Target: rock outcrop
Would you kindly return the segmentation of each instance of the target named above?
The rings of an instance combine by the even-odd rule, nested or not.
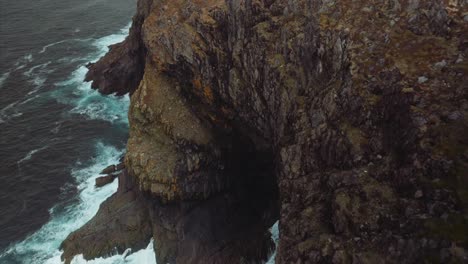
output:
[[[146,248],[149,240],[152,236],[152,230],[150,218],[148,211],[146,207],[146,202],[142,195],[134,187],[134,181],[128,178],[126,171],[119,174],[119,184],[118,191],[103,203],[100,207],[99,212],[96,216],[77,231],[70,234],[65,241],[61,244],[61,249],[65,252],[62,256],[66,263],[70,263],[73,256],[80,254],[86,259],[92,259],[98,256],[105,256],[110,255],[116,252],[123,252],[129,248],[136,250]]]
[[[97,177],[95,181],[95,186],[99,188],[111,183],[117,178],[117,175],[113,174],[108,174],[108,175]]]
[[[129,35],[124,42],[109,46],[109,51],[105,56],[95,63],[90,63],[86,66],[89,70],[85,77],[85,81],[92,81],[91,87],[104,94],[110,94],[123,95],[127,93],[132,93],[138,86],[144,70],[146,51],[141,38],[141,26],[145,18],[148,14],[150,10],[149,1],[138,1],[137,14],[134,16],[132,25],[130,29]]]
[[[107,244],[140,248],[136,240],[154,238],[158,263],[250,263],[265,260],[272,247],[267,228],[279,217],[280,235],[276,263],[454,263],[467,261],[468,235],[468,137],[467,57],[468,45],[468,3],[464,1],[378,0],[374,1],[264,0],[212,0],[202,1],[164,0],[138,0],[139,8],[129,37],[93,66],[88,76],[102,92],[132,93],[129,115],[130,133],[125,161],[131,188],[140,202],[132,208],[139,217],[139,235],[129,234],[129,239],[107,239],[99,221],[114,213],[114,218],[125,217],[128,204],[111,202],[122,195],[117,193],[106,202],[91,222],[64,241],[65,259],[83,251],[88,258],[111,253]],[[90,233],[100,235],[91,254],[84,244]]]

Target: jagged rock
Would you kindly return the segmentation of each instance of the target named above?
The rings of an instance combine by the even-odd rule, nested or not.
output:
[[[83,257],[88,260],[98,257],[117,253],[123,253],[126,249],[131,248],[133,252],[146,247],[151,237],[152,233],[151,223],[146,206],[146,202],[139,192],[135,192],[130,188],[125,188],[119,187],[118,191],[104,202],[100,207],[98,213],[89,222],[79,229],[69,235],[60,247],[64,252],[61,258],[68,264],[76,254],[83,254]],[[121,173],[118,178],[128,177],[126,173]]]
[[[115,165],[111,165],[102,170],[100,174],[111,174],[115,172],[116,172],[116,167]]]
[[[145,49],[142,43],[140,30],[146,12],[148,12],[147,1],[139,1],[136,15],[134,16],[129,35],[124,42],[109,46],[109,51],[105,56],[95,63],[90,63],[86,66],[89,70],[85,77],[85,81],[92,81],[91,87],[104,94],[110,94],[123,95],[127,93],[132,93],[136,89],[143,74],[145,62]]]
[[[118,183],[121,189],[140,194],[148,212],[159,262],[183,263],[228,263],[236,252],[245,262],[261,260],[268,241],[265,237],[267,225],[280,216],[280,235],[276,263],[375,263],[464,262],[467,245],[467,210],[467,145],[467,66],[464,57],[468,49],[466,35],[468,24],[464,21],[467,5],[462,1],[325,1],[313,0],[269,1],[221,0],[199,1],[139,0],[137,13],[129,38],[92,67],[89,76],[105,92],[132,92],[129,114],[130,130],[125,163],[130,178]],[[80,235],[64,246],[66,256],[80,253]],[[253,226],[257,232],[248,237],[249,247],[258,247],[257,251],[244,250],[246,235],[230,236],[235,233],[246,234]],[[221,251],[210,239],[222,240],[224,236],[230,243]],[[235,207],[245,213],[238,217],[226,217]],[[202,225],[214,219],[216,208],[222,213],[212,226]],[[265,202],[252,203],[251,211],[241,197]],[[187,245],[188,241],[199,250],[192,254]],[[243,218],[256,211],[261,217]],[[222,226],[233,229],[224,234]],[[125,184],[134,181],[136,186]]]
[[[125,169],[125,163],[123,162],[118,163],[120,164],[114,165],[110,165],[104,169],[102,170],[100,174],[105,174],[109,175],[122,170]]]
[[[97,177],[95,181],[95,186],[98,187],[102,187],[113,182],[116,177],[117,179],[117,175],[111,174],[107,174],[109,175]]]

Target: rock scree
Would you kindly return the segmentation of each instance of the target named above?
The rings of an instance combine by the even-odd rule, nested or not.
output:
[[[280,233],[275,263],[463,263],[468,261],[468,136],[468,86],[468,30],[466,1],[359,0],[351,1],[317,0],[218,0],[196,1],[170,0],[138,0],[138,7],[129,36],[124,42],[111,47],[108,54],[91,66],[87,78],[103,93],[132,94],[129,114],[130,128],[124,171],[119,173],[119,190],[103,204],[95,217],[63,242],[63,258],[68,264],[74,255],[81,254],[87,259],[144,247],[153,238],[158,263],[260,263],[268,258],[274,247],[268,229],[278,218]]]

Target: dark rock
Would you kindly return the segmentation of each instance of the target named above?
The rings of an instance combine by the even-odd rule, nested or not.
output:
[[[125,42],[112,47],[107,56],[91,66],[88,78],[105,93],[132,93],[129,115],[130,129],[125,162],[128,177],[119,176],[119,192],[134,193],[145,219],[138,226],[149,224],[160,263],[188,263],[260,262],[271,244],[265,236],[267,228],[279,215],[280,233],[276,263],[420,263],[434,257],[459,263],[468,242],[464,235],[468,227],[465,220],[468,204],[465,187],[468,183],[466,158],[468,122],[467,117],[467,69],[462,56],[467,50],[466,29],[463,4],[444,1],[321,1],[317,0],[263,1],[199,1],[139,0],[131,32]],[[107,248],[96,242],[96,252],[86,246],[88,237],[95,238],[96,228],[89,226],[65,241],[64,256],[87,252],[87,257],[108,253]],[[127,219],[125,204],[117,204],[110,210],[101,210],[95,219]],[[100,239],[117,245],[126,244],[125,239],[107,231]],[[148,234],[142,236],[129,235],[129,241],[147,242]],[[454,246],[448,255],[447,246],[443,240]]]
[[[150,222],[144,199],[139,192],[120,190],[109,198],[101,205],[97,214],[89,222],[79,229],[68,236],[63,242],[60,247],[64,252],[61,258],[68,264],[76,254],[82,254],[86,260],[117,253],[122,253],[129,248],[134,252],[147,246],[152,235]]]
[[[116,171],[120,171],[124,169],[125,167],[125,166],[124,162],[119,163],[116,167]]]
[[[95,186],[98,187],[102,187],[108,184],[113,182],[116,177],[117,179],[117,175],[111,174],[109,174],[105,176],[101,176],[97,178],[96,178],[95,182]]]
[[[275,246],[267,229],[269,224],[272,224],[271,220],[264,222],[259,220],[261,216],[250,211],[244,203],[249,203],[253,202],[247,199],[241,202],[231,203],[237,199],[228,195],[210,198],[200,203],[184,203],[180,205],[162,205],[155,202],[150,210],[152,215],[153,229],[153,236],[159,238],[154,245],[158,263],[218,263],[223,259],[222,263],[235,264],[248,260],[261,260],[266,261],[269,254]]]
[[[142,44],[140,32],[144,14],[146,8],[140,5],[137,13],[134,17],[132,26],[128,37],[123,42],[109,46],[109,52],[97,62],[86,65],[89,71],[86,73],[85,81],[91,81],[91,87],[104,94],[110,94],[123,95],[128,93],[132,94],[137,87],[143,75],[145,60],[145,49]]]
[[[102,170],[100,174],[110,174],[116,172],[116,167],[115,165],[111,165]]]

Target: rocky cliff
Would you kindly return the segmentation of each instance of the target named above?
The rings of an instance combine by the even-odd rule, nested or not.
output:
[[[468,261],[468,120],[468,2],[464,0],[375,0],[371,1],[295,0],[209,0],[203,1],[165,0],[138,0],[138,10],[129,37],[91,67],[87,78],[104,93],[132,93],[129,113],[130,133],[125,161],[127,170],[119,176],[119,191],[105,202],[93,220],[69,236],[62,245],[66,261],[82,252],[87,259],[128,248],[141,249],[153,236],[158,263],[256,263],[266,259],[274,248],[267,229],[279,218],[280,238],[275,263],[460,263]]]

